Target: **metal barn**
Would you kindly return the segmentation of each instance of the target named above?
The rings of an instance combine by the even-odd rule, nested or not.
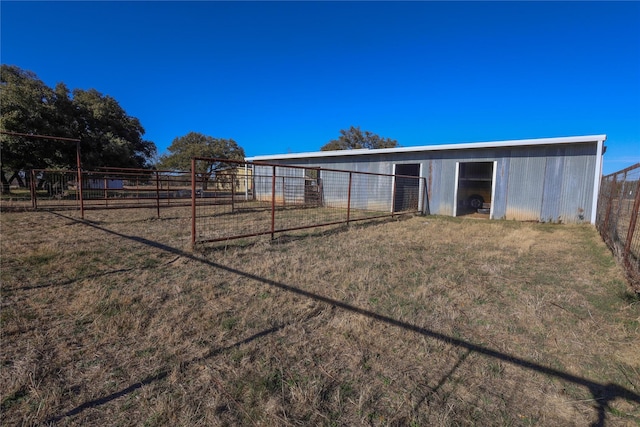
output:
[[[387,149],[327,151],[249,157],[247,161],[390,174],[426,177],[426,213],[453,216],[481,213],[492,219],[500,219],[564,223],[595,223],[597,202],[606,135],[583,136],[409,147]]]

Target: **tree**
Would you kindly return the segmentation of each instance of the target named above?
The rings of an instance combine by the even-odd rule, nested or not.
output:
[[[321,149],[323,151],[338,150],[361,149],[366,148],[370,149],[385,148],[393,148],[398,146],[398,141],[388,138],[383,138],[371,132],[367,131],[362,132],[359,126],[357,127],[352,126],[347,130],[340,130],[340,137],[325,144]]]
[[[143,168],[149,166],[149,162],[156,152],[155,144],[142,138],[145,131],[137,118],[127,115],[115,99],[107,95],[103,95],[95,89],[86,90],[76,89],[73,92],[73,104],[76,114],[72,125],[82,140],[82,157],[83,167],[90,168],[104,166]]]
[[[159,166],[163,168],[182,170],[191,170],[191,157],[200,157],[239,160],[244,160],[245,154],[243,149],[232,139],[224,139],[216,138],[195,132],[190,132],[184,136],[180,137],[174,139],[168,149],[169,154],[164,155],[160,157]],[[229,166],[229,165],[219,161],[212,162],[199,162],[197,165],[196,173],[200,175],[203,183],[203,189],[206,190],[208,182],[214,177],[217,171]]]
[[[4,65],[0,66],[1,130],[18,133],[81,139],[82,167],[89,169],[101,166],[124,167],[146,167],[156,151],[155,143],[142,139],[144,130],[137,118],[129,116],[113,97],[103,95],[94,89],[69,91],[64,83],[58,83],[54,89],[50,88],[29,71],[25,71],[16,66]],[[76,168],[76,144],[68,142],[0,134],[0,175],[3,192],[8,190],[10,181],[22,170],[44,168]],[[8,180],[4,174],[11,170],[13,174]]]
[[[49,130],[49,124],[54,116],[55,93],[49,88],[31,72],[21,70],[17,67],[3,65],[0,69],[0,93],[2,100],[0,107],[2,119],[1,130],[29,134],[40,134]],[[60,150],[55,150],[50,141],[46,141],[7,135],[0,135],[0,177],[2,181],[2,193],[8,192],[11,179],[19,175],[19,171],[27,168],[46,167],[51,165],[37,159],[49,159],[55,162],[57,157],[63,156],[64,147]],[[5,171],[13,171],[13,175],[8,180],[5,175]]]

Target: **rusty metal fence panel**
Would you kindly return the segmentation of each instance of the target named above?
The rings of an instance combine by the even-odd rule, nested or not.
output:
[[[74,184],[77,180],[77,175],[76,171],[63,170],[29,170],[20,172],[20,182],[14,180],[11,184],[7,193],[3,194],[0,200],[0,205],[3,210],[7,210],[16,209],[20,210],[36,208],[39,200],[42,208],[49,203],[56,204],[69,204],[75,208],[75,203],[76,193],[67,191],[70,182]]]
[[[339,224],[411,213],[422,213],[426,204],[426,183],[424,178],[410,176],[390,175],[309,167],[295,166],[204,158],[193,158],[192,165],[192,244],[220,241],[265,235],[270,235],[273,239],[275,233]],[[211,171],[210,165],[224,163],[224,168],[203,175],[200,171]],[[213,186],[226,190],[212,199],[209,188]],[[204,189],[203,176],[209,181]]]
[[[191,189],[190,174],[187,172],[160,170],[110,168],[96,171],[83,171],[82,178],[82,202],[85,209],[151,208],[155,208],[159,217],[161,207],[189,206],[191,197]]]
[[[44,208],[52,206],[67,207],[76,208],[79,194],[75,190],[75,186],[78,178],[77,171],[71,170],[30,170],[30,185],[31,203],[33,208]]]
[[[602,178],[596,222],[596,226],[604,240],[624,267],[631,283],[636,292],[640,292],[640,224],[638,217],[640,206],[640,163]]]
[[[10,204],[4,203],[3,207],[62,210],[66,209],[79,210],[83,213],[85,209],[151,208],[157,210],[158,217],[162,207],[191,206],[191,172],[121,168],[104,168],[92,171],[82,171],[79,176],[77,170],[54,170],[46,169],[32,170],[27,173],[25,179],[28,189],[12,190],[16,193],[23,193],[28,190],[29,197]]]

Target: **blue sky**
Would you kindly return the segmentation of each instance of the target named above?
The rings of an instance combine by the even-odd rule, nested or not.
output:
[[[155,142],[161,155],[175,138],[194,131],[220,138],[234,138],[249,156],[316,150],[352,125],[398,140],[400,146],[408,146],[599,134],[607,134],[604,174],[613,172],[640,161],[640,2],[98,2],[0,2],[1,62],[32,71],[50,87],[62,81],[70,88],[95,89],[116,99],[129,115],[139,118],[146,131],[145,138]]]

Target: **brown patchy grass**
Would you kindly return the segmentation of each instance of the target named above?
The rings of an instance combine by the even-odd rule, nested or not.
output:
[[[622,272],[593,227],[421,217],[281,236],[277,241],[235,242],[190,252],[188,209],[163,210],[161,220],[150,210],[90,211],[85,222],[73,218],[76,213],[2,213],[2,230],[2,334],[0,383],[3,424],[118,425],[529,425],[638,425],[640,421],[640,301],[627,289]]]

